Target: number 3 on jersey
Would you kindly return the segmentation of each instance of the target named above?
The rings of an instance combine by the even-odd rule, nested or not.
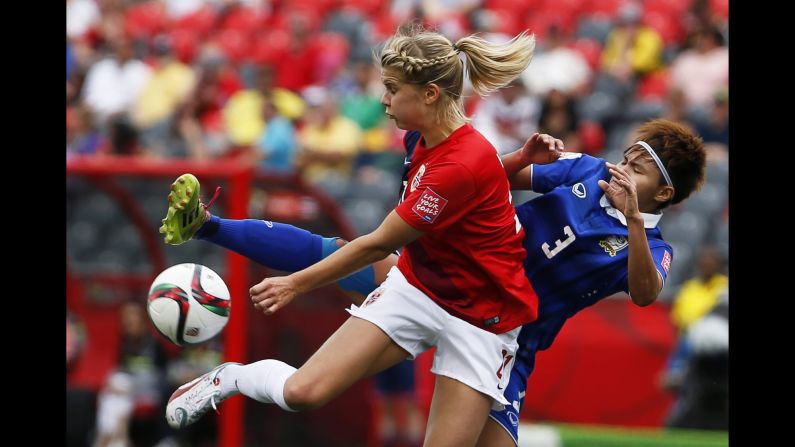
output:
[[[551,259],[566,247],[576,240],[576,236],[568,225],[563,228],[564,233],[567,237],[562,241],[559,239],[555,241],[555,247],[550,251],[550,245],[546,242],[542,244],[542,251],[544,252],[548,259]]]

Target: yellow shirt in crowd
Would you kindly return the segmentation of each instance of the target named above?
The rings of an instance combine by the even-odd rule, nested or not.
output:
[[[710,311],[718,302],[718,298],[728,285],[728,279],[727,275],[717,274],[705,282],[700,278],[695,278],[688,281],[683,284],[674,302],[671,312],[672,320],[674,324],[680,331],[684,331],[693,323],[701,318]]]

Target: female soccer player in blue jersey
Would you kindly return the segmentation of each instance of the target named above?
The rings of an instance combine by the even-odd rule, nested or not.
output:
[[[525,230],[524,246],[528,254],[524,264],[525,271],[539,298],[539,319],[523,326],[518,338],[519,346],[504,396],[512,405],[491,413],[478,442],[479,446],[514,446],[518,441],[518,414],[523,402],[527,381],[534,368],[536,352],[549,347],[567,319],[603,298],[619,292],[628,292],[635,305],[644,306],[654,303],[662,288],[673,258],[672,248],[663,239],[657,226],[664,208],[684,200],[703,183],[706,158],[702,140],[684,127],[671,121],[659,119],[645,123],[637,132],[637,142],[626,150],[622,161],[616,165],[584,154],[560,152],[563,143],[547,135],[534,134],[521,149],[501,157],[513,189],[528,189],[544,194],[516,207],[518,219]],[[299,270],[328,256],[346,243],[338,238],[324,238],[293,226],[256,220],[228,220],[213,216],[196,202],[199,224],[186,236],[209,241],[244,255],[268,267],[286,271]],[[359,304],[383,280],[388,270],[397,263],[398,255],[393,255],[337,282]],[[411,159],[418,135],[409,132],[404,139],[407,151],[407,162]],[[404,177],[404,188],[414,180]]]

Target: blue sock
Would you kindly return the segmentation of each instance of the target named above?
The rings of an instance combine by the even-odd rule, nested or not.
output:
[[[290,272],[302,270],[320,261],[337,250],[336,238],[325,238],[291,225],[252,219],[238,220],[222,219],[216,216],[212,216],[197,232],[195,238],[211,242],[233,251],[269,268]],[[376,288],[373,266],[368,266],[336,282],[343,290],[354,291],[366,296]]]
[[[301,270],[321,260],[322,256],[321,244],[323,237],[290,225],[253,219],[237,220],[222,219],[216,216],[212,216],[196,233],[196,238],[209,241],[247,257],[264,266],[278,270],[293,272]]]
[[[364,268],[348,276],[337,281],[336,284],[346,291],[352,291],[357,292],[365,296],[369,295],[378,286],[375,282],[375,276],[373,266],[369,265]],[[322,256],[324,259],[341,247],[336,245],[336,238],[324,238],[322,244]]]

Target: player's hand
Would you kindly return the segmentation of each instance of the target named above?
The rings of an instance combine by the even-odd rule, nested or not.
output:
[[[606,162],[609,171],[613,177],[609,183],[603,180],[599,180],[598,184],[605,193],[611,204],[624,214],[627,219],[633,219],[640,218],[640,213],[638,209],[637,191],[635,183],[622,167]]]
[[[266,315],[271,315],[281,308],[285,306],[297,296],[298,291],[290,275],[285,277],[275,277],[267,278],[250,288],[250,296],[255,308],[261,311]]]
[[[534,133],[526,142],[521,149],[521,153],[523,164],[547,164],[556,161],[560,156],[565,147],[562,141],[547,134]]]

